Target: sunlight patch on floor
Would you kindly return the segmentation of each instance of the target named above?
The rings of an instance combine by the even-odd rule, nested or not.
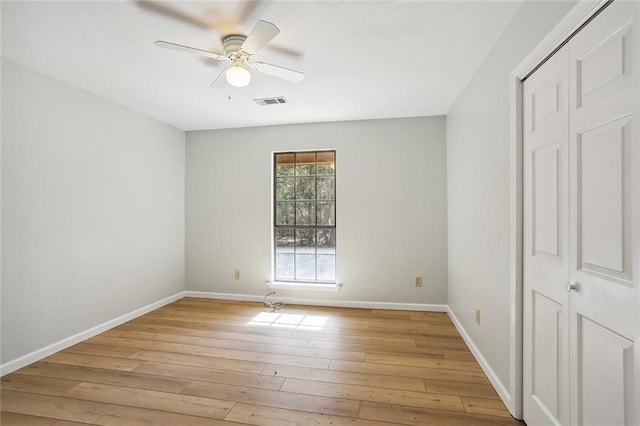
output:
[[[317,331],[321,330],[327,321],[327,317],[323,316],[279,313],[275,312],[261,312],[248,322],[247,325],[269,327],[295,329]]]

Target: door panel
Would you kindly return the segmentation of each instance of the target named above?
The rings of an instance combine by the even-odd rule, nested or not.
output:
[[[532,151],[532,180],[533,236],[532,242],[533,246],[533,255],[546,255],[556,257],[560,255],[558,234],[560,215],[558,200],[559,191],[560,155],[560,147],[557,143]]]
[[[548,417],[557,419],[560,415],[560,393],[558,377],[562,369],[562,347],[560,343],[567,338],[563,334],[568,331],[563,325],[562,305],[534,291],[532,301],[532,312],[533,322],[532,345],[534,351],[532,361],[533,365],[532,390],[531,394],[536,404]]]
[[[640,252],[632,237],[638,233],[638,197],[640,184],[635,176],[640,165],[638,150],[640,146],[637,115],[640,96],[637,90],[638,58],[638,21],[640,2],[614,2],[569,42],[570,90],[570,250],[576,254],[571,256],[570,281],[576,283],[576,290],[571,292],[569,313],[571,376],[571,418],[573,424],[606,424],[610,425],[637,424],[631,397],[635,391],[633,360],[638,330],[638,265],[633,263]]]
[[[579,106],[583,106],[631,81],[630,51],[632,39],[631,29],[633,23],[627,22],[612,33],[607,34],[605,38],[597,37],[589,47],[592,48],[576,59],[576,82]],[[589,27],[589,31],[598,32],[599,28],[594,30]]]
[[[525,188],[523,203],[524,256],[523,263],[524,282],[523,303],[524,322],[530,326],[525,328],[523,335],[523,353],[525,369],[523,379],[525,397],[523,407],[525,417],[530,424],[546,424],[567,422],[569,415],[569,373],[567,359],[569,350],[568,333],[568,294],[564,289],[564,284],[568,279],[569,258],[568,241],[568,177],[568,54],[566,49],[559,52],[525,82],[523,87],[524,117],[523,181]]]
[[[578,333],[576,337],[579,343],[578,374],[575,380],[580,383],[576,409],[577,417],[574,423],[592,425],[623,425],[630,424],[631,412],[634,405],[632,401],[632,384],[629,379],[633,378],[633,343],[612,330],[579,315],[576,319]]]
[[[578,269],[619,279],[630,281],[631,230],[630,215],[631,211],[630,156],[624,156],[631,148],[630,130],[631,116],[626,116],[578,134],[576,142],[577,202],[576,212],[578,225],[577,238]]]

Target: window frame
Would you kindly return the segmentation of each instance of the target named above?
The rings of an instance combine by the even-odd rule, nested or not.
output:
[[[337,165],[337,149],[316,149],[314,150],[296,150],[276,151],[272,152],[271,161],[272,159],[271,206],[272,212],[271,219],[272,261],[272,285],[276,283],[295,286],[309,286],[318,288],[335,286],[339,287],[337,277]],[[314,197],[313,201],[315,214],[314,224],[297,224],[297,211],[295,206],[293,215],[294,219],[294,224],[278,224],[278,202],[283,202],[277,198],[278,167],[277,162],[278,155],[294,155],[293,172],[292,177],[294,182],[292,204],[311,201],[307,199],[298,199],[296,191],[297,189],[296,178],[303,177],[313,177],[315,182]],[[313,230],[315,234],[313,247],[314,265],[314,279],[303,279],[296,277],[296,244],[297,240],[295,234],[297,230]],[[293,278],[288,278],[277,277],[277,233],[278,229],[290,229],[294,232],[293,261]],[[328,229],[333,231],[334,235],[333,254],[333,280],[318,279],[318,230]],[[297,175],[296,158],[297,154],[314,154],[314,175]],[[317,178],[327,177],[332,175],[333,181],[333,200],[318,199],[318,185]],[[333,224],[325,225],[318,225],[318,205],[327,202],[333,203]],[[334,172],[330,175],[318,174],[318,154],[329,152],[333,154],[333,166]]]

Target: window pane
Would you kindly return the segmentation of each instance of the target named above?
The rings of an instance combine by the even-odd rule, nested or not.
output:
[[[322,203],[317,203],[317,225],[320,226],[335,225],[335,203],[331,202],[324,202]]]
[[[291,280],[295,279],[294,268],[294,254],[276,254],[276,267],[275,276],[276,280]]]
[[[276,154],[276,176],[294,176],[294,164],[295,156],[292,152],[288,154]]]
[[[317,200],[335,200],[335,184],[334,186],[335,178],[333,177],[318,177],[317,180]]]
[[[318,255],[317,260],[317,279],[321,281],[335,281],[335,256],[331,255]]]
[[[293,177],[289,178],[277,178],[276,183],[275,192],[276,200],[282,200],[293,199],[295,198],[294,185],[294,178]]]
[[[336,233],[335,229],[318,229],[317,232],[317,240],[316,238],[317,245],[317,249],[319,254],[335,254],[336,240]]]
[[[309,255],[305,254],[296,254],[295,259],[295,278],[301,280],[315,280],[316,271],[315,266],[316,258],[314,254]]]
[[[317,152],[317,175],[331,175],[335,174],[335,154],[332,150],[327,152]]]
[[[293,229],[276,229],[275,234],[276,253],[294,253],[295,242]]]
[[[317,205],[313,202],[297,202],[296,205],[296,225],[315,225],[315,207]]]
[[[315,183],[315,177],[296,177],[296,191],[295,195],[296,199],[301,200],[314,200],[316,192]]]
[[[295,225],[295,204],[292,202],[276,202],[276,225]]]
[[[295,154],[296,166],[296,175],[300,176],[307,175],[316,175],[315,166],[315,152],[309,152],[307,153],[299,153]]]
[[[316,243],[315,236],[315,229],[311,228],[312,229],[296,229],[296,236],[295,245],[296,253],[307,253],[315,254],[315,247]]]

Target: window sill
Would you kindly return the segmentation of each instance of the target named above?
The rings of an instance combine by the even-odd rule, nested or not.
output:
[[[305,283],[283,282],[279,282],[275,281],[273,282],[267,282],[267,286],[272,289],[302,290],[318,291],[333,292],[338,292],[342,284],[327,284]]]

